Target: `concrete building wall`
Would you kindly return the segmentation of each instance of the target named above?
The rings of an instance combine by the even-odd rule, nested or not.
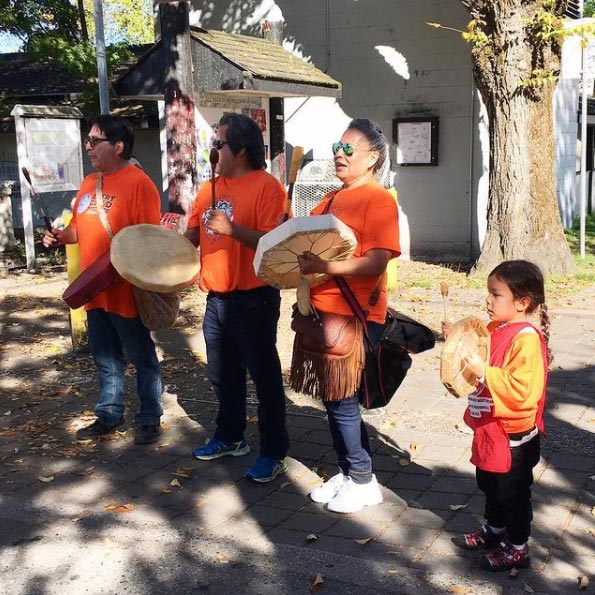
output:
[[[474,96],[469,49],[458,33],[429,27],[425,22],[433,21],[464,30],[469,15],[458,3],[442,0],[428,0],[416,3],[406,0],[369,0],[362,2],[351,0],[283,0],[255,3],[241,21],[245,26],[238,29],[238,18],[232,18],[232,2],[217,2],[217,11],[209,12],[201,8],[205,3],[194,0],[195,18],[202,27],[256,34],[256,22],[281,15],[285,22],[285,46],[341,82],[343,86],[342,98],[335,100],[315,98],[286,100],[286,140],[290,145],[303,145],[308,158],[331,159],[331,142],[338,139],[349,121],[355,117],[366,117],[378,122],[390,144],[394,182],[410,237],[411,253],[414,257],[458,260],[467,258],[478,250],[479,229],[475,201],[478,184],[472,177],[476,160],[483,158],[478,141],[477,125],[478,109]],[[415,115],[435,116],[439,118],[439,160],[437,166],[404,167],[396,165],[396,148],[393,142],[393,118]]]

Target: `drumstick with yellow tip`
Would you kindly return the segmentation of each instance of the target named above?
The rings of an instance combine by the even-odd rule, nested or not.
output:
[[[448,283],[444,281],[440,283],[440,289],[443,300],[444,316],[444,321],[448,323],[447,308],[447,301],[449,290]]]

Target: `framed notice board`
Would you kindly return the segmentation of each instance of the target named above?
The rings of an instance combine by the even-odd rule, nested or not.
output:
[[[393,139],[396,145],[397,164],[401,166],[438,166],[438,139],[439,121],[438,117],[418,116],[420,117],[398,117],[393,120]]]

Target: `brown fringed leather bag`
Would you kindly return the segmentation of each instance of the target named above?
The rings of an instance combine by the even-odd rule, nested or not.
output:
[[[290,377],[290,385],[293,390],[324,400],[337,401],[352,396],[358,389],[365,360],[362,325],[356,317],[320,312],[316,315],[304,316],[295,308],[291,326],[296,334],[294,339]]]

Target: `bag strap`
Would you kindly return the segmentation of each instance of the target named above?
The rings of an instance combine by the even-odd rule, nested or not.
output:
[[[368,309],[364,310],[362,308],[345,278],[341,276],[334,276],[333,279],[339,288],[343,296],[354,313],[361,323],[363,328],[365,337],[369,344],[371,345],[368,329],[367,320]],[[385,271],[379,278],[370,296],[368,306],[374,306],[378,301],[380,294],[380,288],[386,273]],[[331,206],[339,190],[334,190],[324,209],[322,214],[328,214]]]
[[[96,203],[99,217],[111,241],[114,235],[113,231],[107,217],[107,214],[104,208],[103,204],[102,181],[102,174],[98,172],[96,182]]]

